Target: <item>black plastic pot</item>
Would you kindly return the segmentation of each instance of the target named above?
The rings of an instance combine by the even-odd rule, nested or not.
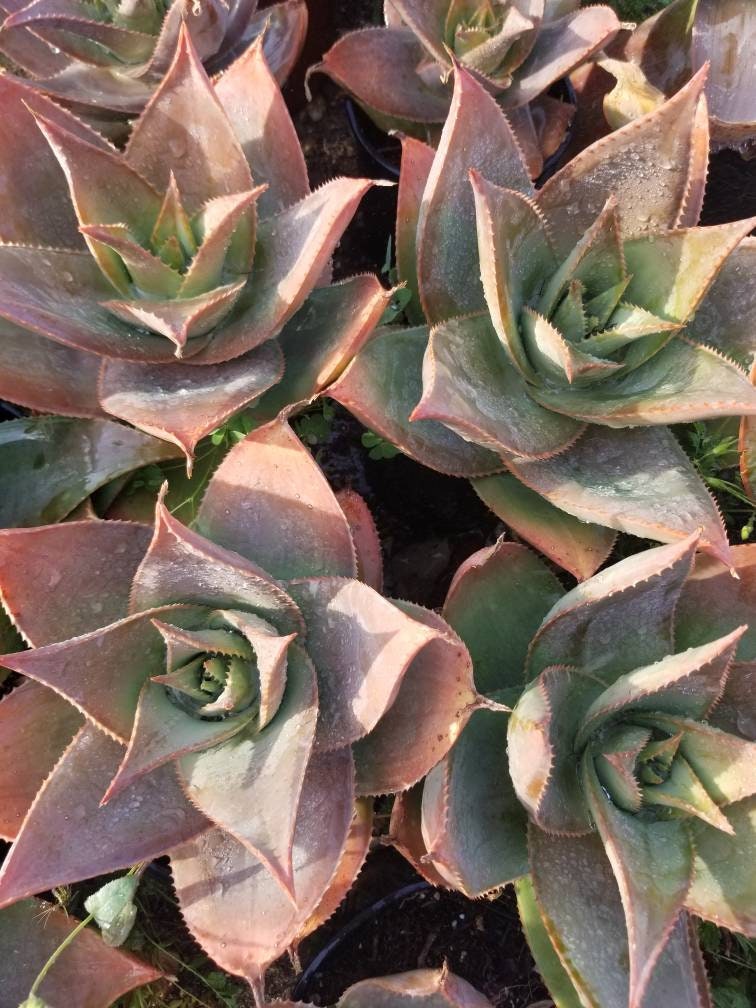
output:
[[[366,152],[372,161],[391,179],[398,179],[400,174],[401,145],[398,139],[380,130],[361,107],[350,98],[345,98],[345,111],[351,131],[362,149]],[[573,129],[571,125],[559,147],[545,162],[543,170],[535,183],[536,187],[542,186],[559,168],[563,156],[572,139]],[[576,93],[569,79],[563,78],[555,83],[549,91],[551,96],[575,105],[577,101]]]
[[[23,417],[27,413],[21,408],[5,401],[0,400],[0,421],[17,419]]]

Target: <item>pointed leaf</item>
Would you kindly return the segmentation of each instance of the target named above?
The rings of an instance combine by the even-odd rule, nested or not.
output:
[[[559,958],[541,917],[530,875],[516,881],[514,885],[521,925],[538,971],[559,1008],[583,1008],[581,1000]]]
[[[716,804],[725,805],[747,798],[756,793],[756,743],[722,731],[704,722],[690,720],[683,717],[665,714],[654,716],[660,719],[662,727],[684,732],[680,750]]]
[[[301,927],[321,901],[340,862],[348,838],[354,803],[351,754],[344,749],[337,752],[320,754],[310,762],[301,797],[294,836],[293,859],[294,886],[298,897],[296,908],[262,863],[228,834],[214,829],[171,852],[172,869],[182,913],[193,935],[223,969],[258,983],[266,967],[289,947]]]
[[[338,1003],[339,1008],[408,1008],[418,1005],[428,1008],[491,1008],[491,1002],[466,981],[450,973],[445,965],[441,970],[420,969],[376,979],[363,980],[349,987],[344,993]]]
[[[528,658],[528,678],[534,677],[549,665],[565,661],[609,681],[635,669],[640,662],[649,664],[663,658],[673,650],[672,638],[673,618],[680,595],[693,563],[698,537],[694,534],[681,542],[648,550],[618,562],[569,592],[553,607],[533,639]]]
[[[424,787],[424,781],[395,796],[390,820],[389,833],[392,844],[410,863],[418,874],[433,886],[442,888],[448,887],[448,883],[438,871],[429,857],[422,833],[422,802]]]
[[[560,253],[567,255],[577,239],[593,222],[610,195],[617,195],[623,233],[630,234],[649,229],[665,229],[675,226],[688,192],[689,165],[696,150],[698,124],[695,115],[704,82],[704,74],[699,73],[680,91],[657,110],[598,141],[579,154],[544,185],[538,196],[538,203],[548,219]]]
[[[309,192],[307,170],[299,141],[278,85],[270,69],[265,55],[272,29],[268,26],[264,35],[258,38],[215,82],[215,93],[241,146],[255,184],[268,184],[268,189],[260,194],[258,205],[263,216],[267,217],[303,199]],[[268,18],[271,13],[267,8],[264,13]]]
[[[159,501],[156,514],[155,533],[147,553],[135,576],[131,595],[130,608],[133,612],[151,608],[156,600],[174,598],[193,604],[255,612],[283,633],[298,632],[304,629],[301,615],[290,598],[265,572],[239,555],[224,549],[184,526]]]
[[[132,989],[161,979],[162,975],[157,969],[120,950],[108,948],[93,928],[85,928],[56,962],[39,988],[40,998],[38,1005],[61,1008],[76,1004],[78,1008],[108,1008],[113,1002]],[[62,909],[40,900],[24,900],[0,912],[0,958],[11,968],[5,969],[1,1005],[5,1008],[14,1008],[22,1002],[45,963],[79,923]]]
[[[545,615],[564,593],[563,588],[542,561],[522,545],[505,541],[502,537],[494,546],[483,549],[469,557],[455,573],[444,604],[443,616],[465,643],[472,657],[476,687],[485,695],[504,689],[520,689],[526,682],[525,665],[529,644]]]
[[[404,310],[411,324],[421,324],[425,321],[420,301],[417,270],[418,252],[417,242],[419,216],[424,193],[435,155],[434,150],[426,144],[411,137],[402,137],[402,157],[397,202],[396,235],[396,264],[398,279],[406,284],[412,298]]]
[[[756,602],[756,546],[747,544],[734,547],[732,551],[732,569],[738,576],[733,576],[730,570],[713,558],[701,555],[697,557],[695,567],[682,592],[675,615],[675,639],[678,649],[701,644],[730,631],[739,625],[750,623]],[[742,639],[737,654],[738,662],[750,662],[756,659],[756,628],[749,628]]]
[[[374,184],[372,180],[336,178],[292,206],[261,222],[258,228],[255,266],[237,308],[234,320],[217,332],[207,347],[193,358],[196,363],[215,363],[236,356],[274,336],[302,305],[321,276],[333,251],[367,190]]]
[[[402,331],[388,328],[380,329],[328,391],[328,395],[344,405],[363,423],[418,461],[438,471],[452,475],[480,476],[496,471],[504,465],[493,452],[468,442],[437,421],[410,421],[409,416],[422,396],[422,362],[428,343],[428,328],[424,326]]]
[[[756,879],[752,869],[756,848],[756,800],[750,798],[727,808],[727,816],[734,830],[734,835],[729,835],[698,820],[692,822],[691,827],[695,853],[693,882],[685,903],[692,912],[721,926],[753,937],[756,932]]]
[[[0,527],[29,526],[59,521],[95,490],[119,476],[146,465],[176,456],[176,449],[142,433],[108,420],[82,420],[57,417],[35,417],[5,422],[0,429],[0,470],[5,473],[3,498],[0,507]]]
[[[479,709],[472,716],[453,749],[427,778],[423,795],[423,831],[433,864],[450,883],[470,897],[476,897],[505,885],[528,871],[526,840],[526,814],[516,795],[509,775],[506,744],[506,714]]]
[[[483,289],[477,282],[477,243],[474,196],[469,182],[469,170],[475,169],[492,183],[528,194],[532,192],[528,174],[512,131],[496,101],[463,68],[455,68],[454,95],[422,201],[418,230],[418,276],[423,309],[429,322],[434,323],[453,316],[479,310],[484,306]]]
[[[729,548],[718,510],[701,479],[669,430],[661,427],[634,428],[618,431],[593,425],[570,450],[545,461],[508,460],[508,464],[515,476],[556,506],[585,521],[592,521],[640,536],[668,542],[683,538],[698,528],[702,529],[701,547],[724,562],[728,560]],[[675,501],[675,508],[670,510],[669,501]]]
[[[311,754],[317,719],[317,691],[314,669],[303,652],[293,645],[289,650],[286,691],[276,717],[263,731],[250,724],[220,746],[183,756],[179,759],[179,775],[188,797],[202,812],[259,858],[294,900],[298,900],[292,865],[292,850],[296,817],[306,770]]]
[[[447,753],[463,731],[472,712],[479,703],[473,679],[472,661],[463,643],[439,616],[414,604],[396,601],[395,605],[417,621],[439,632],[438,636],[421,649],[407,669],[394,701],[372,731],[354,744],[357,794],[381,794],[401,791],[420,780]]]
[[[149,544],[150,532],[147,527],[128,522],[87,520],[23,530],[0,531],[0,589],[5,607],[28,642],[37,647],[89,632],[126,617],[131,580]]]
[[[327,74],[361,103],[381,116],[413,123],[442,123],[449,111],[450,89],[442,80],[440,67],[436,81],[416,72],[428,57],[413,33],[405,28],[371,27],[345,34],[330,48],[317,68]]]
[[[283,361],[280,349],[274,341],[269,341],[244,355],[226,362],[200,367],[178,363],[167,366],[108,360],[103,365],[100,388],[101,402],[110,414],[131,423],[142,430],[176,444],[191,459],[198,442],[221,425],[232,415],[262,394],[278,381],[283,371]]]
[[[330,487],[308,451],[284,420],[277,420],[249,434],[230,451],[214,474],[203,499],[197,518],[197,529],[213,541],[258,563],[273,576],[280,579],[327,574],[355,576],[356,562],[348,524]]]
[[[727,354],[733,355],[748,367],[752,364],[756,346],[754,335],[756,328],[756,284],[750,282],[756,262],[756,238],[746,237],[723,263],[713,283],[709,288],[694,317],[689,320],[685,332],[693,339],[713,346]]]
[[[122,758],[124,748],[93,726],[85,725],[76,736],[35,799],[0,876],[0,903],[5,906],[24,896],[124,868],[162,855],[170,848],[189,839],[208,827],[208,822],[184,797],[172,767],[164,767],[147,776],[105,805],[99,803]]]
[[[254,251],[254,235],[256,227],[256,204],[263,187],[259,186],[254,189],[228,196],[218,196],[206,203],[196,218],[196,226],[200,246],[187,271],[180,289],[180,296],[189,298],[213,290],[221,284],[226,273],[233,275],[250,273]]]
[[[38,791],[82,723],[82,717],[75,708],[52,690],[30,680],[16,688],[0,702],[0,837],[10,841],[15,839],[24,818]],[[31,730],[34,724],[44,725],[44,731]]]
[[[534,546],[554,562],[568,571],[580,581],[593,575],[606,560],[614,544],[616,533],[599,525],[584,522],[555,507],[508,472],[472,480],[473,489],[487,506],[518,535]]]
[[[365,585],[342,578],[325,577],[303,579],[288,583],[287,587],[302,611],[308,628],[307,650],[317,669],[320,710],[316,749],[330,751],[350,744],[370,733],[395,700],[408,669],[423,648],[440,637],[440,633],[411,618]]]
[[[347,520],[357,559],[358,579],[379,593],[382,593],[383,575],[383,561],[380,541],[374,519],[365,500],[353,490],[346,488],[336,493],[337,501]]]
[[[423,364],[423,398],[410,416],[414,419],[431,419],[440,421],[466,438],[502,454],[515,454],[523,458],[546,458],[566,448],[574,442],[582,430],[581,423],[543,409],[532,399],[525,381],[512,364],[486,315],[452,320],[433,328]]]
[[[195,213],[211,198],[252,189],[252,180],[247,163],[238,141],[199,59],[188,30],[183,27],[172,64],[133,129],[125,153],[125,159],[129,166],[145,178],[149,178],[159,191],[166,191],[173,172],[185,207],[190,215]]]

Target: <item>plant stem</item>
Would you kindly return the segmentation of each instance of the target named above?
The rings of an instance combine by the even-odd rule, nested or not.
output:
[[[94,919],[92,914],[88,914],[76,927],[61,943],[52,953],[42,968],[35,980],[29,992],[29,997],[35,996],[39,988],[50,970],[60,956],[86,926]]]

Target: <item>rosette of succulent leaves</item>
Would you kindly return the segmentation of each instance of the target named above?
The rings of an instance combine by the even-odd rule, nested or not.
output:
[[[710,65],[706,91],[713,145],[738,148],[747,153],[756,138],[756,66],[752,55],[756,30],[756,6],[742,0],[675,0],[632,30],[619,33],[595,66],[582,68],[575,83],[582,96],[587,98],[591,113],[596,119],[593,128],[602,129],[601,108],[610,127],[616,128],[659,106],[705,65]]]
[[[300,54],[307,30],[307,7],[304,0],[284,0],[258,11],[258,0],[124,0],[30,0],[4,0],[0,6],[0,59],[21,77],[31,80],[36,88],[73,106],[87,119],[117,131],[119,122],[142,111],[171,65],[182,26],[189,30],[199,57],[210,74],[226,69],[254,40],[261,40],[268,63],[280,83],[284,82]]]
[[[371,836],[372,795],[399,792],[418,781],[443,757],[477,706],[490,702],[475,692],[470,655],[441,617],[410,603],[387,601],[381,594],[381,552],[371,517],[362,499],[350,490],[336,498],[308,451],[284,421],[260,427],[231,449],[209,482],[194,528],[180,524],[159,500],[154,528],[134,522],[86,520],[0,532],[0,584],[4,607],[30,649],[3,656],[0,665],[28,677],[0,703],[0,836],[15,841],[0,873],[0,905],[7,907],[57,886],[135,866],[168,852],[181,911],[192,934],[222,968],[248,979],[260,991],[265,967],[336,908],[362,865]]]
[[[541,973],[559,1008],[703,1008],[710,1005],[705,971],[696,940],[693,915],[750,936],[756,935],[756,891],[752,866],[756,831],[756,700],[753,683],[756,654],[756,546],[735,546],[731,559],[737,578],[717,559],[696,551],[696,534],[681,542],[657,547],[617,563],[566,593],[547,566],[524,546],[502,540],[472,556],[456,573],[442,613],[471,650],[477,687],[503,709],[475,711],[452,750],[422,783],[396,800],[391,829],[396,844],[430,881],[477,897],[515,881],[523,926]]]
[[[730,549],[717,507],[668,425],[719,417],[756,415],[756,393],[744,369],[727,355],[748,358],[754,346],[756,241],[747,237],[756,220],[697,228],[705,184],[709,136],[701,72],[658,109],[591,145],[535,192],[504,113],[470,73],[460,67],[455,70],[454,100],[437,152],[413,138],[404,141],[396,241],[397,272],[412,293],[406,312],[413,328],[382,327],[328,392],[369,427],[422,463],[447,474],[470,477],[483,500],[516,531],[580,578],[592,574],[609,554],[615,529],[660,541],[674,541],[702,527],[702,548],[726,561]]]
[[[580,6],[580,0],[385,0],[385,26],[350,32],[337,41],[313,70],[325,72],[350,93],[382,129],[397,129],[425,140],[436,135],[447,116],[452,98],[451,67],[456,60],[481,81],[510,116],[533,178],[541,173],[544,160],[560,146],[575,109],[573,105],[548,94],[549,89],[607,44],[621,27],[616,15],[608,5]]]
[[[253,403],[255,424],[274,418],[282,407],[309,399],[338,374],[380,318],[390,296],[370,274],[330,284],[330,258],[371,180],[336,178],[311,193],[302,149],[259,40],[214,84],[205,73],[188,30],[182,30],[172,62],[121,151],[28,84],[8,75],[0,77],[0,174],[4,211],[0,227],[0,398],[57,418],[17,420],[0,428],[5,456],[14,437],[19,458],[7,466],[10,488],[1,514],[4,525],[45,523],[62,517],[99,484],[126,470],[183,452],[191,466],[196,443],[241,409]],[[40,492],[52,480],[49,508],[29,518],[30,483]],[[65,460],[77,460],[77,477],[62,478]],[[144,437],[106,417],[118,419],[162,440]],[[32,458],[22,466],[19,460],[25,444]],[[45,451],[46,465],[33,460]]]

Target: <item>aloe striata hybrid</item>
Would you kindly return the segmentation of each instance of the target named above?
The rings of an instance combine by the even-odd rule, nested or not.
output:
[[[80,108],[87,117],[104,121],[140,112],[153,94],[172,61],[181,29],[184,25],[190,33],[200,59],[211,73],[224,69],[256,39],[261,40],[267,60],[278,80],[283,82],[299,56],[307,29],[307,8],[304,0],[285,0],[258,11],[258,0],[92,0],[2,0],[0,7],[0,54],[38,89]]]
[[[446,119],[452,97],[450,77],[455,59],[476,76],[514,118],[517,135],[527,152],[533,178],[540,174],[543,160],[559,146],[574,108],[545,94],[551,86],[599,50],[615,35],[620,25],[614,12],[606,4],[580,8],[580,0],[385,0],[385,27],[369,28],[347,34],[332,47],[314,69],[325,72],[352,94],[383,129],[395,128],[424,138]]]
[[[450,628],[434,613],[380,596],[380,547],[363,499],[348,491],[337,500],[306,449],[283,421],[257,429],[229,452],[208,485],[194,529],[182,526],[159,501],[154,532],[138,523],[91,520],[0,533],[0,590],[10,618],[32,648],[2,657],[0,664],[29,678],[0,703],[0,835],[16,840],[0,874],[0,904],[5,906],[55,886],[121,869],[169,852],[181,910],[193,934],[220,966],[260,986],[265,967],[297,938],[331,914],[361,866],[371,836],[371,795],[399,791],[417,782],[445,754],[482,698],[474,691],[470,655]]]
[[[78,417],[114,416],[179,446],[191,461],[195,444],[230,415],[270,390],[264,411],[270,420],[282,407],[310,397],[336,375],[379,318],[388,296],[373,276],[360,276],[328,287],[329,258],[371,181],[339,177],[310,193],[304,157],[279,89],[270,73],[259,41],[213,86],[205,73],[188,32],[182,30],[175,58],[147,107],[136,121],[123,154],[48,99],[13,78],[0,77],[0,165],[5,211],[0,227],[0,396],[32,409]]]
[[[756,654],[756,547],[734,547],[731,559],[739,581],[717,560],[696,552],[697,535],[678,543],[654,548],[613,565],[566,594],[547,567],[523,546],[502,541],[465,561],[452,584],[442,613],[471,650],[477,687],[503,709],[475,711],[453,749],[423,782],[398,799],[391,826],[396,843],[430,881],[478,896],[516,880],[523,924],[541,970],[559,1008],[702,1008],[709,1005],[705,973],[691,927],[691,914],[752,936],[756,933],[756,894],[752,867],[756,830],[756,707],[753,683]]]
[[[458,68],[452,108],[436,153],[417,140],[405,139],[397,229],[397,270],[413,294],[407,311],[414,329],[382,328],[329,391],[372,429],[418,460],[443,472],[471,477],[479,494],[511,526],[581,578],[592,573],[609,553],[612,528],[663,541],[676,540],[702,527],[702,548],[726,560],[729,548],[720,517],[704,485],[666,425],[720,416],[756,415],[756,393],[743,370],[724,355],[740,350],[744,338],[740,304],[751,301],[754,244],[746,237],[756,222],[747,220],[716,227],[696,228],[705,184],[708,138],[702,72],[660,108],[589,147],[535,193],[505,116],[492,98],[465,69]],[[712,338],[723,354],[703,342]]]

